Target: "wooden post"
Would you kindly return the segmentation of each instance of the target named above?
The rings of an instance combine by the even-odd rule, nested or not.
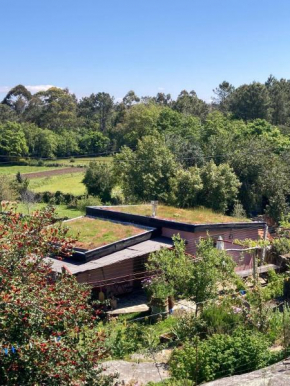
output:
[[[262,252],[261,265],[263,265],[265,260],[266,252],[266,246],[264,246]],[[268,226],[266,223],[264,229],[263,240],[266,241],[267,239],[268,230]]]
[[[256,286],[257,282],[257,249],[256,249],[253,254],[253,273],[254,283]]]

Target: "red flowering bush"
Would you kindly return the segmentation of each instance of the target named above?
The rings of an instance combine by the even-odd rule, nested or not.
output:
[[[55,277],[51,269],[51,265],[47,257],[52,254],[60,256],[69,255],[72,250],[74,241],[66,238],[66,230],[59,225],[53,224],[53,210],[43,210],[32,215],[24,217],[16,213],[14,209],[6,205],[0,216],[0,385],[106,385],[111,383],[112,378],[101,375],[102,367],[96,367],[106,353],[103,342],[104,338],[101,334],[92,334],[95,318],[89,305],[90,289],[77,283],[76,279],[71,275],[64,273]]]

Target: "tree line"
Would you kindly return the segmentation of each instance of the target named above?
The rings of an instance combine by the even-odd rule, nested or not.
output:
[[[100,92],[78,100],[68,89],[51,88],[32,95],[24,86],[19,85],[10,90],[0,105],[0,162],[23,156],[42,158],[59,157],[79,155],[117,153],[112,166],[90,166],[85,181],[89,193],[97,195],[105,202],[134,202],[154,199],[184,207],[203,205],[229,213],[233,211],[236,204],[241,205],[247,214],[267,213],[276,219],[281,219],[288,211],[289,198],[290,98],[290,81],[270,76],[265,84],[254,82],[236,88],[225,80],[214,91],[214,98],[210,104],[200,100],[194,91],[182,91],[174,101],[170,94],[159,93],[154,97],[138,97],[134,91],[129,91],[121,102],[116,102],[109,93]]]
[[[118,150],[122,145],[135,146],[139,138],[156,127],[160,131],[166,131],[169,125],[173,131],[195,125],[204,125],[209,115],[214,111],[218,111],[229,116],[231,120],[242,120],[247,123],[257,119],[264,119],[273,125],[278,126],[282,133],[288,135],[290,124],[290,80],[280,79],[270,76],[264,84],[256,82],[243,85],[237,88],[225,81],[213,90],[214,96],[211,103],[207,103],[198,97],[195,91],[181,91],[175,101],[170,94],[159,93],[154,97],[140,97],[132,90],[127,93],[121,101],[117,102],[109,93],[101,92],[84,97],[79,100],[69,90],[53,87],[48,90],[32,94],[22,84],[11,89],[7,94],[0,105],[0,126],[1,134],[0,155],[15,156],[27,156],[44,158],[70,156],[78,154],[95,154]],[[15,138],[11,142],[11,134]]]

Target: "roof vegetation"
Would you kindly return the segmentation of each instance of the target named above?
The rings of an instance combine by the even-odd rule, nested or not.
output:
[[[158,205],[156,218],[164,219],[169,220],[187,223],[200,224],[218,223],[241,222],[249,222],[249,220],[245,218],[240,218],[229,216],[219,213],[215,212],[210,209],[205,208],[201,207],[192,209],[186,209],[178,208],[170,206],[162,205]],[[152,216],[152,205],[148,204],[142,205],[114,206],[108,207],[104,207],[104,209],[112,210],[127,213],[146,216]]]
[[[88,217],[82,217],[66,222],[62,223],[69,228],[68,236],[78,239],[77,240],[76,247],[87,249],[93,249],[99,247],[136,235],[140,234],[144,232],[143,228],[134,226],[129,224],[119,223],[106,220],[95,219]]]

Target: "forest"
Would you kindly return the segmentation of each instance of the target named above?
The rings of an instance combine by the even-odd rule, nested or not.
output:
[[[142,202],[154,199],[172,205],[183,207],[205,206],[224,213],[251,215],[266,214],[277,222],[287,216],[290,199],[289,192],[290,106],[290,80],[269,77],[264,84],[256,82],[235,87],[225,80],[214,90],[211,102],[207,103],[198,97],[194,91],[181,91],[175,101],[170,94],[159,93],[154,97],[140,97],[130,90],[121,101],[116,101],[109,93],[101,92],[79,99],[67,89],[53,88],[32,94],[20,84],[9,91],[0,105],[0,164],[27,162],[32,159],[39,160],[88,156],[113,156],[113,161],[102,165],[93,162],[87,170],[84,180],[88,193],[99,197],[103,202],[126,203]]]

